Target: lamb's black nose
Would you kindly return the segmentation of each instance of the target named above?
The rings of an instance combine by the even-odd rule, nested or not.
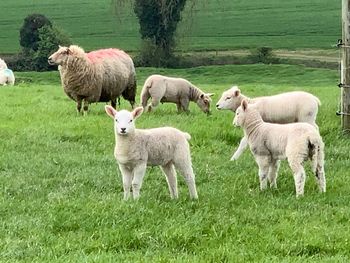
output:
[[[127,128],[121,128],[121,132],[124,133],[125,133],[126,129]]]

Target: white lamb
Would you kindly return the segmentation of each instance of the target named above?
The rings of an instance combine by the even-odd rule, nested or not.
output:
[[[2,59],[0,57],[0,70],[5,69],[7,69],[8,68],[6,62]]]
[[[152,166],[160,166],[166,176],[171,198],[178,198],[177,181],[175,167],[182,173],[188,186],[191,198],[198,199],[195,183],[195,178],[192,167],[189,145],[188,140],[190,139],[190,135],[174,128],[168,127],[149,129],[136,129],[134,122],[143,112],[143,107],[139,107],[131,112],[125,110],[117,111],[112,106],[105,106],[106,113],[113,118],[114,122],[115,135],[116,143],[114,153],[116,159],[119,165],[123,180],[124,196],[125,201],[129,198],[131,185],[134,200],[139,198],[141,188],[147,165]]]
[[[284,124],[284,123],[303,122],[309,123],[317,128],[316,119],[319,105],[321,105],[320,100],[315,96],[309,93],[300,91],[287,92],[277,95],[253,98],[249,98],[243,95],[237,86],[233,86],[232,88],[224,92],[216,105],[217,109],[227,109],[235,112],[236,110],[244,99],[250,104],[254,105],[259,112],[263,120],[266,122]],[[239,157],[248,146],[246,137],[242,137],[238,148],[231,158],[231,160],[237,160]]]
[[[9,84],[9,85],[13,86],[15,82],[15,77],[13,71],[7,68],[3,69],[0,69],[0,85],[4,85],[4,86]]]
[[[305,174],[303,163],[309,159],[312,161],[312,171],[315,173],[321,193],[326,191],[326,182],[324,170],[324,145],[321,137],[316,127],[306,123],[274,124],[264,122],[258,111],[244,99],[241,106],[237,109],[235,117],[233,121],[234,125],[242,127],[251,150],[259,167],[260,190],[267,188],[267,179],[272,187],[277,187],[276,181],[279,164],[279,160],[287,158],[289,165],[293,172],[297,197],[304,194]]]

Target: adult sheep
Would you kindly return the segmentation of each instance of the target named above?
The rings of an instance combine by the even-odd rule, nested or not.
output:
[[[318,128],[316,121],[317,114],[319,105],[321,105],[320,100],[315,96],[306,92],[298,91],[288,92],[271,96],[253,98],[249,98],[243,95],[237,86],[234,86],[223,93],[216,105],[217,109],[221,110],[224,109],[228,109],[235,112],[241,104],[243,100],[245,100],[256,108],[265,122],[284,124],[296,122],[306,122]],[[230,159],[233,160],[237,160],[244,150],[247,148],[248,144],[246,136],[241,139],[241,140],[238,148]]]
[[[154,108],[158,106],[160,102],[169,102],[176,103],[178,111],[179,112],[183,111],[188,112],[189,102],[191,101],[195,102],[202,111],[208,114],[210,113],[210,105],[212,93],[205,93],[191,83],[185,79],[181,78],[175,78],[159,75],[152,75],[146,80],[141,93],[141,103],[144,109],[146,108],[149,98],[153,98],[151,102],[148,106],[148,111],[150,111]]]
[[[62,85],[66,94],[77,103],[77,111],[81,112],[82,102],[84,103],[83,110],[85,115],[87,113],[89,104],[95,102],[107,102],[111,101],[111,105],[116,108],[116,99],[120,96],[129,101],[132,107],[134,107],[136,91],[136,75],[134,65],[132,59],[124,51],[117,49],[106,49],[98,50],[87,53],[81,48],[75,45],[68,47],[59,47],[58,51],[51,55],[48,59],[49,64],[54,65],[58,65],[61,78]]]

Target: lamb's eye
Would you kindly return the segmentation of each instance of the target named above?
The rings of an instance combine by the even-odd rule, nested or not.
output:
[[[226,101],[227,100],[231,99],[231,97],[226,97]]]
[[[118,124],[118,120],[116,119],[115,120]]]
[[[133,120],[132,119],[128,122],[131,123]]]

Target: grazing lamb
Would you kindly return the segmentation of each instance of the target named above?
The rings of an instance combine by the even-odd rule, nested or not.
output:
[[[191,198],[198,199],[195,183],[195,178],[192,167],[190,152],[188,141],[190,139],[190,135],[174,128],[168,127],[149,129],[135,129],[135,119],[139,117],[143,112],[143,108],[139,107],[131,112],[125,110],[117,111],[112,106],[105,106],[106,113],[114,120],[115,137],[116,143],[114,153],[116,159],[123,177],[124,199],[127,200],[130,194],[130,188],[132,184],[133,199],[139,198],[141,188],[147,165],[154,166],[160,166],[166,176],[171,198],[178,198],[177,181],[175,168],[177,168],[183,175],[188,186]]]
[[[106,49],[94,51],[86,54],[83,49],[75,45],[69,47],[59,47],[58,51],[51,55],[48,60],[49,64],[54,65],[59,65],[59,69],[62,85],[66,94],[72,99],[77,102],[77,111],[81,112],[82,102],[84,103],[83,111],[86,115],[89,103],[96,102],[106,102],[111,101],[111,105],[116,108],[116,99],[121,95],[133,106],[135,102],[136,88],[136,77],[134,65],[132,59],[124,51],[116,49]]]
[[[15,81],[15,77],[13,71],[7,68],[3,69],[0,69],[0,85],[4,85],[4,86],[8,84],[10,85],[14,85]]]
[[[144,109],[146,108],[149,98],[152,98],[152,102],[148,106],[148,111],[150,111],[158,106],[160,102],[169,102],[176,103],[178,112],[184,111],[189,113],[189,102],[191,101],[196,102],[199,108],[205,113],[210,114],[210,106],[211,98],[210,98],[213,94],[209,93],[205,93],[188,81],[182,78],[173,78],[160,75],[152,75],[146,80],[141,93],[141,103]]]
[[[216,105],[216,109],[228,109],[234,112],[241,104],[244,99],[248,101],[248,103],[254,105],[261,115],[263,120],[267,122],[280,124],[298,122],[305,122],[309,123],[317,128],[316,119],[319,104],[321,104],[318,98],[309,93],[300,91],[288,92],[276,95],[263,97],[259,97],[251,99],[243,95],[236,85],[232,87],[232,88],[224,92]],[[231,158],[231,160],[237,160],[247,146],[247,140],[245,136],[241,140],[238,148]]]
[[[279,160],[287,158],[289,165],[293,172],[297,197],[304,194],[305,174],[303,166],[304,161],[310,159],[312,162],[312,171],[315,173],[321,193],[326,191],[326,182],[324,170],[324,145],[321,137],[316,127],[308,123],[300,123],[276,124],[264,122],[259,112],[255,107],[250,105],[246,100],[243,100],[241,106],[237,109],[235,117],[233,121],[234,125],[242,127],[251,150],[259,167],[260,190],[264,190],[267,186],[267,179],[272,187],[277,187],[276,181],[279,164]]]

